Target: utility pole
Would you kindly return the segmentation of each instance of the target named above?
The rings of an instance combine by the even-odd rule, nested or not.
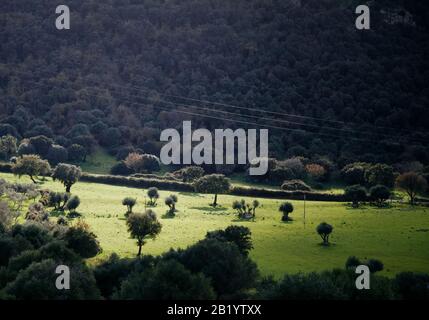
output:
[[[304,230],[306,226],[306,195],[304,192]]]

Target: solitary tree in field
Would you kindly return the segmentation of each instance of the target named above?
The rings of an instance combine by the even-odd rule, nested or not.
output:
[[[217,174],[211,174],[213,175],[208,175],[201,178],[197,180],[194,184],[196,191],[202,193],[214,194],[214,200],[212,204],[213,208],[217,206],[217,200],[218,194],[225,193],[229,191],[231,186],[228,178],[223,175]]]
[[[333,227],[329,224],[325,222],[320,223],[316,229],[317,233],[319,234],[323,241],[323,245],[327,246],[328,244],[329,246],[329,237],[333,230]]]
[[[156,187],[152,187],[148,189],[147,194],[150,200],[148,204],[150,206],[156,206],[156,202],[159,197],[159,193],[157,188]]]
[[[414,205],[417,194],[424,192],[427,188],[427,182],[425,178],[419,175],[414,172],[408,172],[400,175],[396,180],[396,184],[398,188],[406,192],[409,196],[411,205]]]
[[[352,206],[355,208],[359,207],[360,202],[365,200],[367,196],[367,192],[365,188],[363,186],[359,185],[351,185],[353,186],[346,187],[344,193],[344,194],[347,199],[348,200],[352,202]]]
[[[137,201],[135,198],[127,197],[123,199],[122,204],[125,206],[127,206],[127,211],[126,215],[130,215],[128,214],[132,213],[133,207],[136,205]]]
[[[63,183],[63,184],[66,188],[66,192],[70,194],[71,188],[80,178],[82,174],[80,167],[68,164],[61,163],[60,162],[54,170],[54,171],[52,175],[54,181],[58,180]]]
[[[24,175],[28,175],[33,182],[36,183],[35,179],[39,176],[48,176],[51,170],[49,163],[45,160],[43,160],[37,155],[25,155],[17,159],[16,163],[13,165],[12,170],[14,174],[20,177]]]
[[[168,215],[173,216],[175,216],[174,215],[176,211],[176,204],[178,201],[178,199],[176,195],[173,194],[171,195],[165,199],[165,203],[169,208]]]
[[[279,211],[283,213],[282,220],[282,221],[286,222],[292,220],[289,216],[289,214],[293,212],[294,208],[292,204],[289,202],[285,202],[281,204],[279,208]]]
[[[130,233],[132,238],[137,240],[138,250],[137,257],[141,256],[142,247],[146,242],[147,239],[155,239],[158,234],[160,233],[162,226],[160,222],[157,219],[155,212],[149,209],[144,213],[133,213],[128,216],[127,221],[128,230]]]

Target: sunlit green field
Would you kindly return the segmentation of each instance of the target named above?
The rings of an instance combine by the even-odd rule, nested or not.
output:
[[[185,247],[203,238],[207,231],[226,227],[232,224],[240,224],[251,228],[254,248],[250,255],[257,263],[262,273],[279,277],[285,273],[317,271],[343,266],[348,256],[355,255],[361,258],[378,258],[386,265],[383,274],[392,275],[401,271],[414,271],[429,272],[429,208],[420,207],[412,208],[407,205],[395,204],[393,208],[385,209],[377,209],[370,207],[352,209],[345,204],[324,202],[306,202],[306,221],[304,225],[302,201],[292,201],[296,209],[291,215],[295,221],[288,223],[282,223],[278,207],[282,200],[259,199],[261,206],[256,212],[257,217],[255,222],[242,222],[237,220],[231,204],[237,197],[222,195],[218,196],[221,207],[214,209],[208,205],[212,200],[212,196],[186,193],[176,193],[179,199],[177,216],[172,219],[162,217],[168,209],[163,200],[172,192],[160,191],[161,197],[155,210],[163,225],[162,232],[155,241],[149,241],[142,250],[147,254],[160,254],[171,248]],[[129,238],[124,219],[125,207],[120,203],[125,196],[137,197],[139,202],[133,211],[143,211],[146,190],[80,182],[72,188],[72,193],[81,197],[81,205],[78,210],[89,224],[98,237],[104,250],[101,255],[89,261],[93,264],[115,252],[122,256],[134,256],[137,252],[135,241]],[[321,240],[315,231],[316,226],[324,220],[334,226],[330,247],[319,246]],[[48,181],[42,187],[62,192],[63,188],[60,183]],[[12,175],[0,173],[0,177],[10,181],[19,180]],[[25,177],[20,182],[30,182]]]

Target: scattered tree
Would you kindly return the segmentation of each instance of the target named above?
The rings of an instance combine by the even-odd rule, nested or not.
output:
[[[370,196],[373,202],[374,200],[378,207],[380,207],[384,205],[386,201],[390,198],[391,194],[390,189],[385,186],[381,185],[377,185],[370,188]]]
[[[123,199],[122,204],[125,206],[127,206],[127,210],[126,215],[127,216],[131,213],[132,213],[133,208],[136,204],[137,203],[137,199],[129,197],[127,197]]]
[[[285,202],[281,204],[279,208],[279,211],[283,213],[282,220],[284,222],[290,221],[292,220],[289,216],[289,214],[293,212],[294,208],[291,202]]]
[[[49,163],[45,160],[43,160],[37,155],[24,155],[17,159],[16,163],[12,165],[12,170],[14,174],[20,177],[24,175],[28,175],[33,182],[36,183],[36,179],[40,176],[48,176],[51,170]]]
[[[157,188],[155,187],[150,187],[147,192],[147,195],[149,198],[150,199],[148,204],[146,205],[151,206],[156,206],[157,199],[159,198],[159,193]]]
[[[323,241],[323,245],[327,246],[328,244],[329,246],[329,237],[333,230],[333,227],[329,224],[325,222],[323,222],[317,226],[316,230],[318,234],[319,234]]]
[[[409,196],[411,205],[414,205],[416,196],[420,193],[426,192],[427,187],[427,183],[426,179],[419,175],[414,172],[409,172],[402,174],[397,178],[396,183],[397,187],[402,190],[406,192]]]
[[[229,191],[231,187],[229,179],[223,175],[215,174],[211,174],[213,175],[208,175],[201,178],[197,180],[194,184],[196,191],[202,193],[214,194],[214,200],[212,204],[213,208],[217,206],[217,202],[218,194],[225,193]]]
[[[348,201],[351,201],[354,208],[358,207],[360,202],[364,201],[367,197],[367,192],[365,188],[363,186],[359,185],[353,185],[345,188],[345,190],[344,194]]]
[[[147,239],[155,239],[158,234],[160,233],[162,226],[160,222],[157,219],[155,212],[149,209],[144,213],[133,213],[128,216],[127,221],[128,230],[130,233],[132,238],[137,240],[138,250],[137,256],[140,257],[141,255],[142,246],[145,244]]]
[[[168,215],[173,216],[175,215],[176,209],[176,204],[178,201],[178,199],[176,195],[173,194],[169,196],[165,199],[165,203],[169,208]]]
[[[61,163],[56,166],[52,175],[54,181],[58,180],[58,181],[62,182],[66,189],[66,193],[70,193],[71,189],[72,186],[77,182],[78,182],[82,174],[80,167],[68,164]]]

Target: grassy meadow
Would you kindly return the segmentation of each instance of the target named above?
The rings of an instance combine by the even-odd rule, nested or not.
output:
[[[354,255],[362,259],[369,258],[378,258],[385,264],[385,270],[380,273],[390,276],[401,271],[429,272],[429,208],[421,207],[412,208],[403,204],[394,204],[392,208],[377,209],[370,206],[354,209],[343,203],[306,202],[306,222],[304,226],[303,211],[304,203],[300,201],[291,201],[296,209],[291,215],[293,222],[283,223],[278,207],[282,200],[260,199],[261,207],[256,210],[256,221],[238,221],[231,205],[233,201],[241,198],[225,195],[219,195],[220,207],[214,208],[209,206],[213,196],[187,193],[174,193],[178,196],[177,213],[176,218],[167,218],[163,217],[167,209],[163,198],[174,192],[160,191],[161,196],[155,209],[163,226],[161,233],[155,241],[150,240],[143,248],[143,253],[159,255],[171,248],[183,248],[203,238],[208,231],[226,227],[232,224],[245,225],[251,229],[254,246],[251,255],[263,274],[279,277],[286,273],[319,271],[343,266],[348,256]],[[146,191],[141,189],[80,182],[72,187],[72,193],[80,197],[81,204],[78,210],[97,236],[103,249],[103,253],[89,261],[94,265],[114,252],[124,257],[133,257],[138,251],[134,240],[130,238],[126,228],[124,216],[126,209],[121,203],[125,196],[137,197],[138,203],[133,211],[143,211]],[[323,221],[333,224],[334,229],[331,239],[332,245],[328,247],[319,246],[321,240],[315,231],[316,226]],[[49,179],[40,187],[58,191],[65,191],[62,185]],[[31,182],[26,178],[19,179],[11,174],[0,173],[0,177],[9,181]],[[244,198],[251,203],[254,198]]]

